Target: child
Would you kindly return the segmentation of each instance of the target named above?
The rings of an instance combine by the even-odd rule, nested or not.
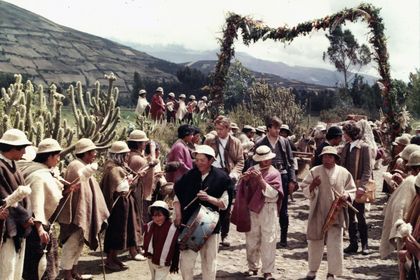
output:
[[[171,272],[177,272],[178,270],[179,251],[177,246],[178,230],[169,218],[170,214],[168,205],[163,201],[157,200],[149,208],[149,213],[152,217],[152,221],[148,223],[144,235],[144,242],[143,244],[146,258],[148,256],[148,262],[151,273],[151,280],[166,279],[170,271]]]

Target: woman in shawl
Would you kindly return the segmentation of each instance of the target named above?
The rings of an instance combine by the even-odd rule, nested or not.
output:
[[[115,141],[112,145],[109,151],[109,160],[105,163],[103,177],[100,184],[107,205],[110,212],[110,216],[108,220],[108,227],[105,232],[104,251],[107,253],[106,266],[109,270],[114,271],[120,270],[126,268],[126,265],[117,258],[117,251],[129,249],[132,256],[137,254],[137,248],[141,241],[141,228],[137,204],[134,195],[130,188],[133,182],[133,175],[128,170],[127,161],[130,150],[125,142],[121,141]]]

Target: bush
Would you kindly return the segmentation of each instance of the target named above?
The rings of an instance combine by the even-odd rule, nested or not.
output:
[[[348,107],[335,107],[335,108],[328,110],[324,110],[320,112],[320,120],[327,123],[335,123],[340,122],[345,120],[346,116],[350,114],[363,115],[369,116],[370,112],[360,108]]]

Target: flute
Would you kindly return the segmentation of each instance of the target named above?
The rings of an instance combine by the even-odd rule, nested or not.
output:
[[[250,175],[252,170],[250,172],[249,170],[243,173],[243,174],[239,176],[238,181]],[[272,166],[271,165],[258,169],[254,169],[254,170],[258,170],[262,171],[270,168]]]
[[[344,200],[344,201],[350,209],[351,208],[354,212],[359,213],[359,212],[351,203],[346,200]],[[340,197],[343,196],[339,193],[338,192],[338,191],[333,188],[332,189],[332,190],[336,196]]]

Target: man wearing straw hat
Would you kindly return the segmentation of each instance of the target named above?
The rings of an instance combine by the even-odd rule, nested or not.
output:
[[[228,175],[220,169],[214,167],[212,164],[215,159],[215,152],[209,145],[198,145],[194,153],[196,166],[187,172],[176,182],[174,187],[175,193],[174,203],[175,215],[175,225],[187,224],[189,219],[193,216],[196,210],[202,205],[220,213],[221,210],[226,210],[228,206],[229,200],[228,188],[230,187],[231,181]],[[201,256],[202,280],[211,280],[216,279],[218,242],[221,221],[219,220],[213,232],[203,245],[199,252]],[[195,263],[198,253],[188,248],[180,252],[180,267],[183,280],[192,280],[194,275],[194,269]]]
[[[25,251],[25,239],[29,234],[31,230],[31,225],[33,225],[32,213],[29,198],[25,198],[14,207],[8,208],[9,214],[5,220],[0,220],[0,241],[2,245],[0,249],[0,279],[21,279],[22,275]],[[2,136],[0,140],[0,203],[3,204],[3,200],[12,193],[20,186],[24,185],[24,179],[16,165],[16,161],[20,160],[25,152],[25,147],[33,145],[27,138],[23,131],[16,129],[8,129]]]
[[[76,279],[81,279],[77,269],[78,260],[85,244],[92,250],[96,250],[99,244],[98,235],[109,214],[102,192],[97,181],[93,175],[87,180],[80,180],[80,188],[68,194],[63,199],[58,208],[64,207],[58,218],[60,225],[60,240],[63,245],[62,252],[61,267],[64,271],[65,280]],[[74,153],[76,157],[68,166],[64,177],[66,181],[71,182],[79,178],[78,171],[95,161],[97,153],[96,151],[97,147],[90,139],[83,138],[76,142]]]
[[[317,271],[322,260],[324,249],[324,244],[327,244],[327,251],[328,269],[327,280],[335,279],[335,275],[341,275],[343,266],[343,229],[348,222],[348,215],[346,210],[342,208],[344,201],[353,200],[355,196],[356,188],[355,183],[349,171],[337,164],[340,159],[337,153],[337,149],[332,146],[325,146],[320,155],[322,159],[322,165],[312,168],[304,180],[301,185],[304,195],[310,200],[310,206],[307,230],[309,271],[306,279],[315,279]],[[338,214],[337,219],[328,219],[331,210],[337,210]],[[335,198],[338,199],[337,209],[333,208]]]
[[[31,234],[27,237],[24,264],[23,279],[28,280],[32,279],[37,280],[42,278],[47,279],[55,279],[58,274],[58,244],[55,232],[50,229],[52,225],[50,221],[62,197],[63,185],[52,175],[51,170],[57,166],[60,160],[60,153],[62,149],[58,142],[54,139],[50,138],[46,138],[39,143],[35,158],[32,162],[24,162],[19,165],[26,184],[30,185],[32,191],[30,197],[34,220],[34,224]],[[46,253],[42,252],[45,248]]]
[[[232,223],[236,225],[239,232],[245,232],[246,236],[246,246],[248,269],[247,276],[257,275],[260,259],[262,263],[262,272],[265,279],[274,279],[272,275],[274,271],[276,243],[279,236],[278,231],[278,210],[281,204],[283,195],[281,176],[278,170],[271,165],[272,161],[275,155],[268,146],[262,145],[256,149],[253,160],[258,163],[247,170],[242,176],[238,184],[237,189],[236,199],[232,213]]]

